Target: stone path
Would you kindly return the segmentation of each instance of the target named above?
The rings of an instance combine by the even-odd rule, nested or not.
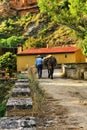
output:
[[[6,117],[1,118],[0,121],[0,130],[10,130],[8,129],[13,130],[36,130],[36,124],[35,119],[36,118],[32,117],[32,113],[33,103],[32,98],[30,97],[31,92],[29,86],[29,82],[28,77],[26,77],[26,72],[25,74],[24,72],[20,74],[19,77],[24,77],[26,78],[19,78],[16,82],[12,91],[11,97],[9,98],[7,103],[6,106]]]

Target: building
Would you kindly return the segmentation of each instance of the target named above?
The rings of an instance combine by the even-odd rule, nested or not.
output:
[[[37,0],[10,0],[8,1],[0,2],[0,15],[8,16],[9,15],[21,15],[19,16],[26,15],[28,13],[34,14],[32,13],[38,13],[39,12],[39,8],[37,2]]]
[[[16,14],[21,15],[27,15],[25,14],[29,12],[30,13],[35,13],[39,12],[39,9],[37,4],[37,0],[10,0],[10,4],[9,2],[10,6],[10,7]]]
[[[20,71],[26,69],[28,67],[35,65],[36,57],[39,53],[42,57],[42,58],[50,54],[52,54],[57,60],[58,64],[67,63],[81,63],[85,62],[85,57],[82,53],[81,49],[80,49],[76,47],[71,46],[69,47],[62,47],[46,48],[38,48],[36,49],[32,48],[27,50],[21,51],[17,53],[17,71]]]

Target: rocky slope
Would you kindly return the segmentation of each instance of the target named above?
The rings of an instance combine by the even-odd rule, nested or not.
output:
[[[24,47],[27,48],[31,47],[35,47],[35,43],[36,45],[36,47],[46,47],[47,43],[49,47],[64,46],[69,45],[67,46],[71,45],[75,45],[79,43],[79,40],[78,40],[74,30],[69,27],[65,25],[58,25],[55,21],[51,21],[51,20],[48,16],[44,15],[44,16],[40,14],[35,15],[29,22],[28,20],[28,23],[26,25],[25,29],[25,33],[24,34],[26,38],[27,36],[27,40]]]
[[[23,32],[22,36],[23,34],[27,40],[25,41],[24,45],[24,49],[26,49],[30,47],[46,47],[48,43],[49,48],[50,47],[63,46],[78,45],[79,41],[79,38],[77,38],[76,31],[69,27],[65,25],[59,24],[54,21],[53,21],[45,14],[43,15],[39,13],[37,14],[30,15],[30,17],[27,21],[23,26],[24,26],[23,29],[25,29],[21,32]],[[0,4],[0,13],[2,17],[3,15],[7,17],[7,16],[16,15],[12,11],[8,4],[2,4],[4,5]]]

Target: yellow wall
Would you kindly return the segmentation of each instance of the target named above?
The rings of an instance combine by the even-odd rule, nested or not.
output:
[[[36,56],[34,55],[26,55],[22,56],[24,55],[20,56],[18,54],[17,59],[17,71],[25,70],[26,68],[31,66],[35,65]]]
[[[73,53],[63,53],[59,54],[55,54],[52,56],[56,56],[54,57],[58,60],[57,61],[59,64],[64,63],[75,63],[75,54]]]
[[[53,54],[51,55],[55,56],[56,60],[57,58],[57,62],[58,64],[67,63],[76,63],[85,62],[85,56],[83,56],[81,51],[79,50],[75,53],[67,53]],[[38,55],[17,55],[17,71],[25,70],[26,68],[31,66],[35,65],[36,57]]]
[[[81,63],[86,62],[86,56],[83,55],[81,50],[79,50],[75,52],[76,61],[77,63]]]

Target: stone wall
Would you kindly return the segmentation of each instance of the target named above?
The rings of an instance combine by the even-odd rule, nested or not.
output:
[[[78,79],[82,79],[87,80],[87,63],[72,63],[70,64],[66,64],[65,69],[65,77],[67,78]]]

